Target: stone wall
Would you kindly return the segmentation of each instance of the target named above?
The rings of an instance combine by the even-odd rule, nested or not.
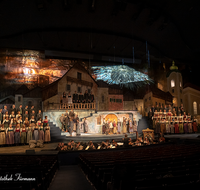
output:
[[[188,112],[192,115],[194,115],[194,111],[193,104],[195,101],[197,104],[197,114],[200,115],[200,91],[197,90],[190,87],[187,87],[183,89],[183,102],[184,108],[188,114]]]

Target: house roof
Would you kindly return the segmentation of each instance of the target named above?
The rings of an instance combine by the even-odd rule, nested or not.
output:
[[[44,87],[43,89],[44,91],[47,87],[48,88],[53,85],[57,83],[68,74],[69,71],[73,68],[75,68],[82,71],[82,72],[86,72],[92,79],[97,85],[98,85],[98,84],[91,75],[87,69],[83,67],[81,63],[75,63],[72,67],[71,66],[69,70],[67,70],[67,71],[62,77],[50,84]]]
[[[195,89],[199,91],[200,91],[200,87],[194,84],[190,83],[186,83],[183,87],[183,89],[184,89],[188,87]]]
[[[165,92],[161,90],[154,85],[150,85],[148,90],[147,93],[152,92],[153,96],[154,97],[162,99],[167,101],[172,102],[173,97],[170,92]]]
[[[36,86],[36,87],[23,94],[23,97],[33,97],[31,98],[41,97],[40,93],[37,92],[40,91],[42,92],[42,88],[38,86]],[[35,94],[34,92],[35,90]]]
[[[5,100],[9,99],[13,102],[15,102],[15,97],[11,95],[9,96],[8,96],[4,98],[0,99],[0,103],[4,102]]]
[[[29,91],[28,87],[24,84],[20,86],[15,92],[15,94],[24,94],[28,92]]]

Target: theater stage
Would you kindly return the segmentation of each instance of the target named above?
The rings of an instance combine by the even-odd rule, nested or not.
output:
[[[117,141],[122,141],[122,137],[123,139],[125,135],[123,134],[108,134],[110,135],[102,134],[86,133],[82,133],[81,136],[76,136],[76,134],[77,133],[73,132],[71,138],[69,134],[70,133],[62,133],[62,137],[64,135],[66,136],[66,140],[62,142],[66,142],[72,140],[82,142],[86,142],[90,141],[97,142],[106,141],[108,138],[109,140],[113,139]],[[132,134],[127,134],[128,136],[129,137],[134,140],[136,139],[136,133]]]

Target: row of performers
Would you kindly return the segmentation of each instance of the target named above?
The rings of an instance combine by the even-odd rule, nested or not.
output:
[[[165,118],[161,118],[161,119],[157,117],[156,119],[154,116],[153,123],[153,128],[155,131],[155,133],[187,133],[191,133],[195,132],[196,133],[198,131],[197,126],[198,126],[198,122],[197,119],[195,119],[191,120],[191,118],[187,119],[186,118],[182,119],[180,116],[179,118],[175,117],[173,121],[172,117],[170,120],[168,120]]]
[[[80,122],[78,117],[76,118],[69,118],[69,121],[68,119],[66,120],[65,121],[62,125],[62,129],[64,129],[67,133],[68,131],[71,137],[72,135],[73,134],[71,133],[76,132],[76,136],[80,136],[81,135],[81,131],[84,131],[82,132],[87,133],[88,131],[88,122],[86,118],[83,118],[85,119],[81,122]]]
[[[171,112],[171,111],[170,109],[167,113],[166,109],[163,113],[162,111],[158,112],[156,109],[155,112],[152,114],[149,115],[155,117],[161,116],[159,117],[167,117],[176,116],[177,118],[177,116],[176,112]],[[179,113],[178,116],[181,116],[185,118],[189,118],[190,117],[191,118],[192,117],[189,112],[186,116],[186,112],[182,113],[184,114]]]
[[[5,128],[4,124],[1,125],[0,130],[0,145],[4,145],[6,144],[11,145],[16,144],[16,145],[20,144],[20,143],[24,145],[29,143],[30,140],[41,140],[44,142],[49,142],[51,141],[50,132],[50,127],[48,123],[45,124],[41,123],[42,124],[38,126],[38,125],[33,123],[28,125],[27,124],[23,124],[20,128],[20,124],[15,125],[17,126],[12,126],[12,124],[10,124],[8,128]]]
[[[9,119],[7,118],[3,120],[2,124],[4,124],[4,127],[7,128],[8,128],[10,124],[15,128],[16,125],[19,124],[20,124],[20,128],[21,127],[25,124],[26,125],[32,124],[33,123],[38,125],[39,126],[42,124],[40,123],[44,123],[45,126],[48,122],[47,116],[46,115],[44,120],[43,120],[40,118],[37,120],[36,121],[33,115],[32,117],[29,121],[27,116],[23,122],[21,115],[20,117],[14,118]]]
[[[117,123],[115,120],[115,119],[112,121],[108,118],[106,121],[104,117],[103,121],[102,130],[102,134],[119,134],[123,133],[124,134],[128,133],[132,134],[137,131],[137,123],[135,119],[135,117],[133,121],[131,119],[127,118],[123,118],[123,122],[122,122],[118,119]]]

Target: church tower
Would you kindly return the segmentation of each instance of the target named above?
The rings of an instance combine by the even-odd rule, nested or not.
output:
[[[170,71],[168,72],[166,78],[167,76],[167,91],[169,91],[173,97],[173,106],[177,107],[181,107],[180,106],[183,102],[183,98],[182,89],[183,91],[182,75],[180,71],[179,71],[177,66],[175,66],[175,62],[173,60],[172,65],[170,68]]]

